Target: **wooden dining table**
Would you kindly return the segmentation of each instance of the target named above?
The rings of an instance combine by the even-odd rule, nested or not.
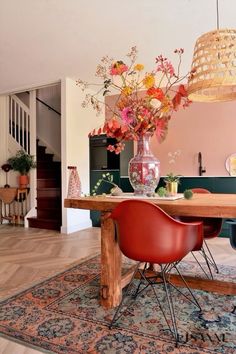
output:
[[[122,294],[122,288],[126,286],[130,280],[132,272],[134,266],[125,272],[121,272],[122,266],[122,256],[117,242],[115,238],[115,233],[114,224],[111,218],[109,218],[110,212],[122,201],[131,197],[125,194],[120,197],[104,196],[97,196],[81,197],[74,199],[64,199],[64,206],[67,208],[72,208],[94,210],[101,212],[101,266],[100,293],[101,303],[104,308],[111,308],[115,307],[120,303]],[[188,200],[183,198],[174,200],[159,198],[150,198],[146,197],[140,199],[149,201],[160,207],[170,215],[175,216],[187,216],[220,218],[236,218],[236,194],[202,194],[194,194],[192,199]],[[190,287],[204,290],[213,291],[222,294],[231,294],[236,295],[236,283],[228,281],[223,281],[208,279],[198,277],[184,276]],[[181,281],[178,276],[173,274],[171,277],[172,282],[181,286]]]

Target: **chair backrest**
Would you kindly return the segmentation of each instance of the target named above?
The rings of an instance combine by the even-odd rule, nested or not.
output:
[[[174,262],[181,259],[197,246],[201,248],[202,240],[202,223],[198,222],[190,224],[183,223],[175,220],[154,204],[146,201],[138,200],[127,200],[122,202],[112,211],[111,216],[115,221],[119,245],[122,252],[127,257],[138,261],[156,263],[161,264]]]
[[[203,221],[204,238],[212,238],[217,237],[220,233],[222,228],[223,220],[222,218],[207,218],[207,217],[202,219]],[[210,191],[204,188],[194,188],[192,189],[193,193],[211,193]]]
[[[212,193],[210,191],[204,188],[193,188],[191,189],[193,193]]]

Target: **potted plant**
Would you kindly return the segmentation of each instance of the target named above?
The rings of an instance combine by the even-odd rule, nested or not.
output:
[[[177,194],[178,190],[178,184],[180,183],[180,179],[181,175],[175,175],[171,172],[172,173],[167,174],[165,178],[164,179],[165,185],[166,183],[166,188],[168,196],[173,196]]]
[[[8,162],[14,171],[18,171],[20,174],[19,180],[19,184],[20,188],[26,188],[29,182],[28,173],[32,168],[36,168],[36,161],[34,161],[34,156],[27,153],[25,150],[21,149],[22,150],[17,151],[16,155],[8,159]]]

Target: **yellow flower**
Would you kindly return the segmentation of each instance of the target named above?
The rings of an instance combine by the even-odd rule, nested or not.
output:
[[[161,112],[166,113],[168,113],[169,112],[171,108],[171,104],[169,99],[166,97],[162,100],[162,103]]]
[[[153,87],[155,84],[155,77],[152,75],[150,74],[148,75],[143,79],[143,83],[144,85],[147,89]]]
[[[132,92],[132,88],[128,86],[125,86],[122,90],[122,94],[126,96],[130,95]]]
[[[137,64],[134,66],[134,70],[137,71],[142,71],[144,69],[144,65],[142,64]]]

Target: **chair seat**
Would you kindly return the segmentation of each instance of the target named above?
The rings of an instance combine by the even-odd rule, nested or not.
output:
[[[205,218],[189,217],[182,217],[182,216],[175,219],[182,221],[183,222],[199,222],[203,221],[203,234],[205,239],[213,238],[214,237],[218,236],[222,225],[222,219],[218,218],[212,220],[212,218],[208,218],[204,217]]]

